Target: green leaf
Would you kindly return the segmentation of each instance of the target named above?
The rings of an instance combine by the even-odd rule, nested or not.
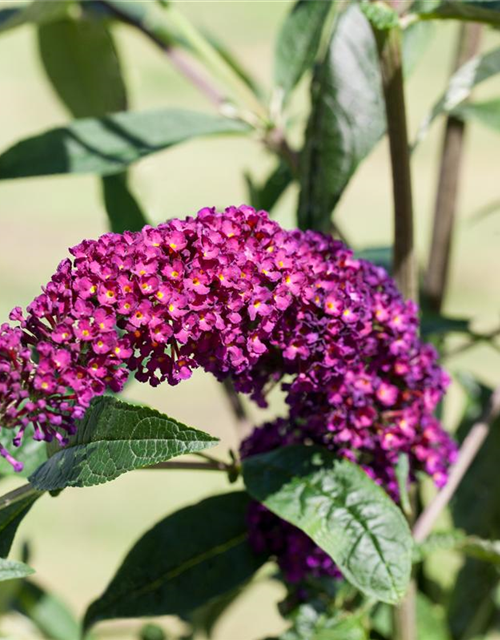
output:
[[[16,532],[19,525],[31,508],[34,503],[42,494],[37,491],[24,491],[20,490],[18,496],[13,496],[12,492],[6,497],[0,497],[0,557],[7,557],[9,553]]]
[[[434,105],[429,113],[420,125],[413,147],[420,143],[424,138],[434,120],[440,115],[456,111],[457,107],[470,97],[473,89],[481,83],[500,72],[500,47],[483,55],[476,56],[459,68],[451,77],[446,91]]]
[[[253,92],[257,96],[264,96],[264,92],[262,88],[256,80],[232,51],[230,51],[224,43],[215,35],[211,33],[205,32],[203,34],[206,39],[224,61],[236,74]]]
[[[500,540],[486,540],[476,536],[468,536],[462,531],[456,530],[436,532],[429,535],[425,541],[418,545],[418,556],[419,560],[427,557],[433,553],[444,550],[454,550],[459,551],[470,557],[474,557],[485,562],[500,565]]]
[[[131,550],[104,593],[89,608],[85,616],[84,627],[88,628],[97,622],[109,619],[174,614],[183,615],[236,588],[249,579],[266,559],[256,555],[249,548],[246,518],[249,497],[243,492],[235,492],[208,498],[195,505],[187,507],[165,518],[142,537]]]
[[[163,109],[154,111],[122,113],[101,118],[76,120],[65,127],[56,128],[19,142],[0,155],[0,179],[7,179],[71,173],[92,173],[103,175],[116,173],[144,157],[197,137],[222,134],[242,134],[250,132],[250,127],[243,123],[222,117],[197,112],[174,109]]]
[[[498,472],[498,452],[500,448],[500,419],[497,419],[491,426],[487,437],[459,487],[451,504],[454,525],[472,535],[487,539],[500,539],[500,503],[498,499],[500,492],[500,476]],[[449,607],[448,620],[454,636],[462,637],[476,617],[479,608],[492,598],[499,581],[498,569],[493,565],[469,557],[457,576]],[[473,424],[479,419],[490,396],[491,390],[477,382],[470,380],[467,384],[467,401],[463,417],[457,432],[457,439],[462,442]],[[486,617],[483,630],[487,629],[490,619]]]
[[[404,75],[409,77],[416,67],[421,58],[423,53],[426,49],[436,32],[435,25],[430,22],[416,22],[406,27],[403,33],[403,51],[402,49],[403,58]]]
[[[320,447],[290,446],[246,459],[243,463],[243,477],[249,493],[274,513],[299,528],[333,558],[348,581],[366,594],[388,603],[395,603],[404,595],[410,579],[412,542],[408,526],[400,510],[381,488],[372,481],[360,467],[345,460],[339,460],[332,454]]]
[[[307,127],[305,144],[301,157],[301,188],[299,202],[299,226],[327,232],[330,227],[330,216],[350,179],[363,159],[367,156],[384,133],[386,128],[385,109],[382,93],[377,48],[371,27],[358,6],[352,5],[338,19],[325,57],[317,67],[312,84],[312,108]]]
[[[80,624],[65,604],[57,597],[32,582],[25,581],[16,596],[12,605],[15,610],[27,617],[34,626],[47,638],[51,640],[80,640]]]
[[[25,564],[20,562],[12,561],[0,558],[0,582],[14,579],[23,578],[34,573],[33,569]]]
[[[486,126],[500,132],[500,98],[488,101],[462,104],[455,108],[452,112],[453,115],[465,121],[469,121],[470,120],[479,122]]]
[[[253,180],[248,174],[245,176],[250,197],[250,204],[258,210],[262,209],[270,213],[281,196],[293,181],[293,174],[287,162],[280,161],[276,167],[262,184],[258,185]]]
[[[111,481],[126,472],[169,460],[174,457],[199,451],[215,445],[218,439],[183,424],[150,408],[127,404],[109,396],[95,399],[78,426],[78,431],[67,446],[60,449],[30,477],[30,481],[37,489],[51,491],[68,487],[80,487],[91,486]]]
[[[14,431],[7,429],[0,429],[0,445],[3,446],[13,454],[16,459],[24,465],[23,470],[17,473],[13,468],[4,458],[0,457],[0,477],[10,476],[27,478],[44,462],[47,460],[47,453],[44,444],[31,438],[27,435],[22,441],[19,447],[14,447],[13,443]]]
[[[403,511],[407,516],[411,516],[412,510],[408,492],[408,487],[410,467],[408,454],[400,453],[398,459],[395,470],[400,497],[400,501]]]
[[[445,613],[443,607],[433,604],[426,596],[419,592],[417,595],[416,610],[416,615],[418,624],[417,629],[417,640],[452,640],[447,627]]]
[[[19,3],[19,5],[13,8],[7,8],[0,11],[0,34],[17,27],[32,23],[37,24],[45,24],[58,19],[66,14],[69,6],[70,2],[63,0],[56,2],[47,2],[44,0],[34,0],[33,2]]]
[[[439,531],[429,534],[425,540],[415,545],[414,554],[414,559],[416,563],[426,559],[432,554],[443,551],[455,550],[459,548],[466,537],[463,531],[457,530],[450,530],[448,531]]]
[[[127,175],[123,173],[105,176],[102,179],[103,198],[111,229],[114,233],[122,233],[126,230],[131,231],[137,231],[142,229],[147,223],[145,216],[137,201],[127,186]]]
[[[279,33],[276,45],[274,81],[282,91],[285,100],[300,80],[304,74],[313,64],[317,55],[325,22],[331,9],[336,7],[336,3],[327,1],[298,0],[293,6],[286,18]]]
[[[290,617],[293,622],[293,626],[280,636],[279,640],[367,640],[367,633],[363,623],[364,614],[358,612],[350,613],[342,612],[334,607],[325,608],[321,600],[315,600],[310,598],[308,602],[300,605],[295,609]]]
[[[500,26],[500,2],[497,0],[433,0],[419,3],[420,11],[420,17],[424,19],[451,19],[478,22],[489,24],[495,26]]]
[[[65,19],[43,25],[38,28],[38,41],[41,60],[48,77],[59,97],[75,118],[100,117],[110,113],[127,110],[126,90],[116,49],[111,35],[105,23],[97,20],[81,19]]]

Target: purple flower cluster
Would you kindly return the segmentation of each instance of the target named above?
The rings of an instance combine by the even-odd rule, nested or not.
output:
[[[264,212],[243,206],[219,212],[205,208],[194,218],[172,221],[134,233],[106,234],[94,241],[87,240],[70,250],[74,260],[64,260],[40,296],[30,304],[25,314],[17,307],[9,317],[20,324],[18,329],[4,323],[0,330],[0,423],[3,428],[17,429],[13,445],[18,446],[26,429],[33,429],[35,439],[66,441],[92,399],[108,390],[121,391],[131,371],[141,382],[177,384],[199,366],[221,380],[231,375],[237,390],[249,394],[262,407],[270,388],[281,382],[289,408],[289,416],[255,430],[242,446],[243,457],[288,443],[318,443],[360,464],[397,499],[394,465],[400,451],[409,454],[412,471],[422,470],[431,475],[438,486],[444,484],[456,448],[432,413],[448,383],[447,375],[437,366],[435,349],[419,342],[417,310],[413,302],[405,302],[384,270],[357,258],[341,243],[319,233],[284,230]],[[269,531],[269,548],[285,558],[293,580],[301,575],[300,558],[304,559],[303,571],[333,572],[332,566],[303,534],[283,524],[287,544],[274,531],[273,517],[262,509],[254,509],[251,519],[256,546],[261,547]],[[19,467],[4,448],[0,454]]]

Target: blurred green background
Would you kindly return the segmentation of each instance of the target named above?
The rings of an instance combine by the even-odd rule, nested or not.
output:
[[[22,524],[16,541],[31,540],[38,580],[62,596],[79,614],[104,588],[134,540],[166,514],[213,493],[227,491],[225,476],[206,472],[141,471],[128,474],[107,485],[84,490],[68,489],[57,499],[43,497]],[[29,304],[71,246],[85,237],[95,237],[106,231],[106,221],[97,178],[76,176],[0,182],[0,321],[5,321],[12,306]],[[485,331],[498,325],[500,294],[500,212],[474,224],[470,217],[482,207],[500,199],[500,136],[474,125],[468,130],[453,258],[453,269],[445,313],[474,319],[474,327]],[[246,200],[244,170],[263,178],[273,163],[256,141],[224,138],[192,142],[143,160],[132,169],[132,186],[153,223],[192,214],[203,206],[239,204]],[[68,121],[69,117],[49,87],[38,59],[35,29],[23,27],[0,37],[0,151],[20,139]],[[178,2],[184,12],[198,25],[217,35],[267,87],[271,86],[273,45],[280,23],[290,7],[290,2],[200,2]],[[163,54],[133,30],[120,25],[114,29],[133,110],[178,106],[201,110],[212,110],[204,98],[171,68]],[[337,211],[338,221],[357,248],[387,244],[391,242],[392,208],[388,155],[385,139],[354,177]],[[152,389],[134,382],[125,391],[129,399],[150,404],[184,422],[221,437],[220,456],[230,447],[237,447],[238,434],[221,388],[212,378],[199,373],[179,387]],[[235,605],[216,630],[215,640],[253,640],[279,632],[284,626],[275,608],[282,594],[280,588],[262,579]],[[443,24],[408,84],[408,101],[412,133],[445,84],[453,59],[457,25]],[[435,189],[441,128],[437,126],[415,155],[413,169],[418,247],[421,261],[425,264]],[[487,383],[499,382],[500,353],[480,345],[449,363],[449,369],[467,368]],[[142,623],[131,621],[101,625],[97,629],[98,638],[133,638]],[[293,226],[297,192],[291,188],[276,208],[276,217],[285,227]],[[35,632],[14,627],[12,619],[0,630],[15,640],[36,638]],[[307,110],[307,91],[303,83],[292,114],[300,124]],[[499,94],[500,82],[496,77],[479,88],[478,98]],[[483,50],[498,46],[499,34],[491,32],[484,39]],[[451,428],[457,399],[447,408],[447,422]],[[174,620],[165,618],[165,629],[179,628]],[[256,423],[266,414],[251,409]],[[17,483],[3,481],[5,492]]]

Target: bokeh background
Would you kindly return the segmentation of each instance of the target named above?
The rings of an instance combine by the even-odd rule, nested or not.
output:
[[[103,590],[135,539],[168,513],[211,494],[228,490],[224,475],[206,472],[141,471],[125,475],[110,484],[88,489],[67,489],[57,500],[47,496],[38,501],[19,529],[16,546],[30,539],[38,580],[64,598],[79,614]],[[95,237],[108,230],[97,178],[70,176],[0,182],[0,322],[5,321],[12,306],[28,304],[67,254],[67,248],[87,237]],[[468,131],[454,246],[452,275],[445,313],[474,319],[474,328],[485,331],[497,325],[500,296],[500,211],[477,221],[474,216],[480,209],[496,201],[500,210],[500,136],[473,124]],[[194,213],[203,206],[239,204],[246,200],[244,171],[263,178],[273,163],[256,141],[236,138],[213,138],[189,143],[147,158],[132,168],[132,187],[153,223]],[[48,83],[39,62],[34,28],[26,26],[0,37],[0,151],[21,139],[70,120]],[[226,43],[264,85],[271,85],[274,40],[291,2],[242,0],[230,2],[178,2],[185,14]],[[167,59],[153,45],[124,25],[113,28],[130,96],[130,109],[138,110],[165,106],[212,110],[204,98],[171,68]],[[392,205],[387,145],[385,139],[357,173],[337,209],[338,221],[357,248],[390,244],[392,229]],[[221,388],[207,375],[197,374],[179,387],[152,389],[133,381],[126,389],[128,399],[146,403],[184,422],[220,437],[219,456],[237,446],[239,436]],[[275,607],[283,594],[264,574],[217,627],[215,640],[253,640],[277,633],[284,627]],[[457,25],[443,24],[408,84],[408,105],[412,132],[444,87],[453,60]],[[435,189],[441,131],[438,124],[413,158],[417,242],[421,261],[425,265]],[[480,345],[449,362],[449,368],[468,369],[487,383],[499,382],[500,354],[490,347]],[[135,638],[141,622],[104,623],[96,629],[97,638]],[[297,193],[291,188],[276,207],[276,217],[285,227],[293,226]],[[307,91],[303,82],[293,115],[299,124],[306,114]],[[461,396],[453,389],[446,411],[447,426],[452,427]],[[480,87],[477,97],[498,96],[500,81],[495,77]],[[498,44],[498,33],[485,36],[483,50]],[[436,567],[440,581],[453,579],[451,564],[444,573]],[[259,424],[267,414],[249,407],[253,420]],[[180,629],[176,621],[165,617],[165,629]],[[12,480],[2,482],[5,492],[18,483]],[[20,640],[23,632],[19,629],[8,636]]]

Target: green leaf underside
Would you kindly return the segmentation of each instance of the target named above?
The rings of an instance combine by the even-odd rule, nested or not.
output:
[[[404,595],[410,578],[412,546],[412,539],[405,518],[391,499],[357,466],[345,460],[339,460],[332,454],[319,447],[291,446],[246,459],[243,464],[243,475],[249,493],[277,515],[303,530],[317,544],[330,555],[350,582],[366,594],[389,603],[395,603]]]
[[[243,123],[204,113],[177,109],[162,109],[153,111],[120,113],[96,119],[88,118],[74,121],[66,127],[57,128],[19,142],[0,155],[0,179],[8,179],[70,173],[93,173],[101,175],[116,173],[142,158],[185,141],[198,137],[220,134],[243,134],[250,131],[250,127]]]
[[[299,202],[299,225],[302,229],[329,230],[331,212],[339,200],[344,189],[360,163],[368,154],[385,132],[386,125],[377,50],[371,27],[358,6],[351,6],[338,18],[325,59],[317,67],[312,84],[312,109],[307,128],[304,149],[301,155],[301,188]]]
[[[284,91],[285,99],[298,83],[303,75],[313,64],[317,54],[324,25],[332,6],[331,2],[312,2],[308,0],[300,0],[294,4],[284,22],[277,39],[275,58],[275,83]]]
[[[101,597],[92,604],[86,613],[84,625],[86,629],[98,621],[109,619],[174,614],[184,615],[220,596],[233,590],[248,580],[266,559],[255,555],[248,546],[246,517],[249,497],[243,492],[234,492],[208,498],[195,505],[187,507],[165,518],[142,537],[130,551],[117,573]]]
[[[470,120],[478,122],[497,131],[500,131],[500,99],[489,100],[489,101],[470,103],[466,103],[455,108],[451,113],[455,116],[466,121]]]
[[[472,91],[476,86],[500,72],[500,47],[483,55],[475,56],[456,71],[449,80],[448,88],[442,97],[435,103],[428,116],[424,119],[419,128],[413,147],[420,143],[427,134],[432,123],[440,115],[450,113],[457,110],[457,107],[470,97]]]
[[[46,24],[38,27],[38,41],[41,60],[54,89],[73,116],[77,118],[100,117],[106,114],[127,110],[126,88],[122,78],[120,64],[112,37],[105,23],[101,21],[84,19],[63,19]]]
[[[437,0],[433,2],[429,0],[420,3],[421,10],[419,12],[422,18],[429,19],[452,19],[479,22],[483,22],[495,26],[500,25],[500,2],[497,0]]]
[[[0,582],[14,579],[23,578],[34,573],[34,571],[32,568],[21,562],[12,561],[0,558]]]
[[[21,522],[41,494],[39,493],[33,493],[0,509],[0,558],[6,558],[8,555],[17,530]]]
[[[103,176],[102,181],[103,198],[106,210],[112,231],[116,233],[122,233],[125,231],[139,231],[148,223],[142,210],[137,201],[129,189],[127,183],[127,175],[123,173],[106,176]]]
[[[199,451],[215,445],[219,440],[203,432],[186,426],[152,409],[128,404],[106,396],[94,401],[79,425],[77,434],[67,446],[59,450],[30,477],[30,481],[37,489],[50,491],[70,487],[80,487],[96,485],[109,481],[128,471],[141,468],[165,461],[173,457]]]

